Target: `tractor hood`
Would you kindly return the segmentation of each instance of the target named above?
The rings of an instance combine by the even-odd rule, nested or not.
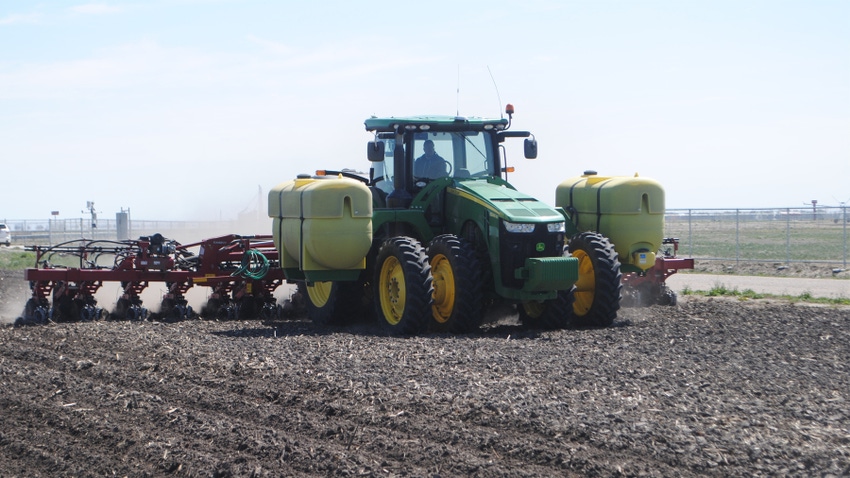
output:
[[[454,195],[478,204],[488,209],[491,213],[508,222],[521,223],[547,223],[564,221],[565,217],[552,207],[532,197],[500,184],[491,183],[483,180],[477,181],[462,181],[446,190],[447,194]]]

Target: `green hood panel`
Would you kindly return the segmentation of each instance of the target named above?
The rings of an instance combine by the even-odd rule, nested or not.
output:
[[[564,216],[552,207],[536,199],[518,191],[499,184],[495,184],[482,180],[477,181],[462,181],[454,187],[447,188],[447,193],[461,197],[474,202],[486,208],[499,217],[509,222],[520,223],[547,223],[564,221]]]

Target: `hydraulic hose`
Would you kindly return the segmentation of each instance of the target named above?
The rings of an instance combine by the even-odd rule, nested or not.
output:
[[[262,279],[267,273],[270,267],[268,258],[259,251],[254,249],[248,249],[243,256],[240,267],[230,275],[233,276],[240,276],[251,279],[256,280]]]

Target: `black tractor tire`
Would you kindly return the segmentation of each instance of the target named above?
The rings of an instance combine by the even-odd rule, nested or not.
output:
[[[571,326],[573,304],[574,298],[573,289],[566,291],[558,291],[557,298],[550,300],[541,302],[533,301],[524,302],[518,305],[519,318],[524,327],[532,329],[543,329],[552,330],[563,329]]]
[[[579,260],[579,277],[573,292],[574,300],[572,310],[571,325],[579,327],[606,327],[611,325],[616,318],[622,296],[622,280],[621,266],[613,245],[604,235],[594,232],[581,232],[570,238],[567,248],[568,253]]]
[[[479,328],[483,319],[482,282],[480,276],[481,272],[475,250],[470,243],[451,234],[436,236],[428,246],[428,256],[431,272],[433,288],[431,312],[432,319],[431,326],[435,331],[458,333],[472,332]]]
[[[321,327],[345,325],[351,323],[359,313],[360,296],[362,292],[359,282],[349,281],[325,281],[308,284],[303,282],[298,282],[298,289],[304,298],[308,316],[314,324]]]
[[[391,335],[411,335],[420,333],[425,329],[431,316],[431,309],[433,288],[429,262],[424,249],[419,241],[413,238],[402,236],[388,238],[380,247],[375,262],[373,287],[375,310],[381,327]]]

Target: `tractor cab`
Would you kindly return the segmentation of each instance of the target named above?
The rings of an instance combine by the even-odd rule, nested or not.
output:
[[[410,164],[410,172],[414,187],[420,189],[430,180],[448,177],[463,179],[475,177],[495,176],[495,155],[492,140],[488,133],[473,130],[453,132],[421,132],[410,135],[402,144],[405,156],[405,165]],[[386,135],[379,135],[378,141],[384,143],[385,154],[377,166],[378,172],[374,180],[385,188],[387,193],[391,192],[395,171],[393,159],[396,138],[386,138]]]
[[[367,131],[375,132],[375,140],[368,143],[368,158],[373,164],[371,175],[372,186],[387,196],[386,206],[392,208],[406,208],[410,206],[412,198],[430,183],[443,178],[462,180],[477,178],[501,178],[505,170],[500,145],[506,137],[531,137],[529,132],[507,132],[511,122],[507,119],[491,119],[438,116],[421,116],[400,118],[369,118],[365,123]],[[536,140],[526,138],[526,157],[536,157]]]

